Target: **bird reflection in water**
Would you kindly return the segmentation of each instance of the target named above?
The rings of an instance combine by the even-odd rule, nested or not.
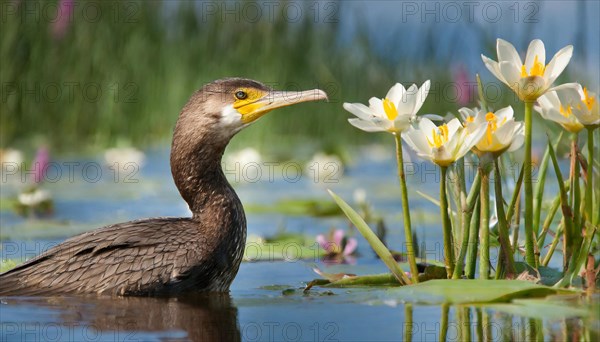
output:
[[[22,297],[4,298],[1,307],[2,341],[43,340],[80,340],[84,339],[99,340],[143,341],[148,340],[189,341],[241,341],[236,307],[228,293],[207,293],[182,297],[164,298],[90,296],[62,297]],[[47,315],[38,316],[39,309],[48,309],[54,312],[58,311],[57,315],[46,320]],[[23,310],[24,307],[30,308],[36,306],[36,315],[31,315],[31,310]],[[43,322],[32,322],[32,317],[42,317]]]

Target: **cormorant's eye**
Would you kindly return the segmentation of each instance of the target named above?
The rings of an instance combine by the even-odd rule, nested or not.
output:
[[[240,90],[235,93],[235,97],[240,100],[243,100],[247,98],[248,96],[248,94],[244,91]]]

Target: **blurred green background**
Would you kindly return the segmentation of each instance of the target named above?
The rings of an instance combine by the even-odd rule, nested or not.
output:
[[[43,144],[58,152],[91,151],[117,145],[145,146],[168,143],[179,111],[193,91],[212,80],[229,76],[254,78],[279,89],[322,88],[330,94],[330,104],[312,103],[281,110],[266,117],[258,124],[240,134],[232,144],[262,148],[275,145],[285,148],[309,142],[329,151],[351,143],[386,138],[361,132],[346,123],[349,114],[342,109],[342,102],[366,102],[370,96],[382,97],[395,82],[422,84],[427,78],[433,81],[432,93],[421,112],[444,114],[466,105],[475,105],[474,74],[480,72],[485,82],[495,82],[493,103],[498,107],[516,103],[514,96],[485,70],[479,56],[480,52],[495,58],[495,38],[501,37],[511,41],[523,55],[529,40],[545,37],[548,59],[564,45],[575,44],[575,57],[559,81],[589,82],[593,88],[598,86],[598,70],[585,67],[598,61],[597,22],[593,15],[598,2],[575,1],[486,2],[477,3],[470,19],[468,3],[424,2],[301,1],[289,2],[231,1],[224,2],[162,1],[48,1],[2,0],[2,24],[0,49],[2,86],[0,148],[14,147],[29,150]],[[470,82],[471,95],[457,102],[457,78]],[[500,18],[491,17],[496,9],[500,7]]]

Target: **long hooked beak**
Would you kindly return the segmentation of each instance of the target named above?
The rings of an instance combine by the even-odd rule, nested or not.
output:
[[[317,89],[301,91],[270,91],[263,97],[252,103],[253,110],[242,115],[242,120],[245,125],[256,120],[272,110],[283,107],[289,106],[303,102],[307,102],[323,100],[328,100],[327,94],[323,90]]]

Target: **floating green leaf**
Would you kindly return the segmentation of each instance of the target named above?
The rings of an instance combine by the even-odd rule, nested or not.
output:
[[[530,298],[543,297],[554,294],[565,293],[572,293],[565,290],[560,290],[524,281],[510,280],[432,280],[418,285],[406,286],[395,289],[387,290],[386,297],[395,297],[402,300],[431,304],[447,303],[454,304],[486,303],[509,302],[514,299],[521,298]]]
[[[514,315],[538,319],[556,320],[561,319],[579,317],[586,317],[592,315],[593,312],[589,306],[582,305],[579,303],[574,305],[550,298],[546,299],[517,299],[508,304],[500,304],[486,305],[485,308]]]
[[[246,243],[243,261],[249,262],[268,261],[286,261],[309,260],[317,261],[326,255],[325,251],[317,246],[314,240],[302,234],[280,233],[271,238],[249,237]]]
[[[341,215],[342,213],[339,207],[329,201],[317,199],[285,199],[269,205],[260,205],[256,204],[252,205],[245,205],[244,208],[248,213],[276,213],[299,216],[305,215],[319,217],[334,216]]]

